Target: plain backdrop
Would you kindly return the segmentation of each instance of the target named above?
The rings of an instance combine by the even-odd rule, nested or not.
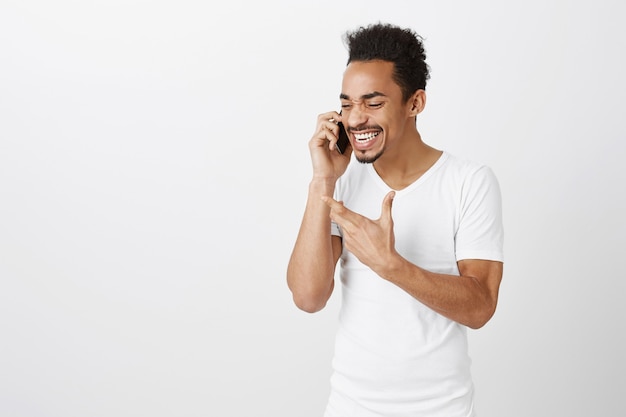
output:
[[[501,182],[505,220],[505,272],[497,314],[483,329],[469,332],[478,412],[481,417],[625,416],[626,370],[624,332],[626,282],[623,261],[626,248],[624,166],[626,74],[626,8],[621,1],[288,1],[238,2],[107,0],[2,0],[0,4],[0,415],[16,417],[186,416],[321,416],[325,405],[339,298],[338,289],[324,311],[311,315],[295,309],[285,282],[286,267],[302,215],[311,171],[307,146],[319,113],[336,109],[347,53],[341,37],[346,30],[379,21],[410,27],[424,37],[431,72],[426,109],[417,124],[427,144],[491,166]]]

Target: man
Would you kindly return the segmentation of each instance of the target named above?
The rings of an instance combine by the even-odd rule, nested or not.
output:
[[[322,309],[333,292],[335,264],[341,258],[342,303],[326,417],[411,416],[473,417],[473,390],[467,346],[466,328],[480,328],[494,315],[503,268],[501,203],[498,183],[490,169],[425,145],[416,127],[416,119],[426,104],[425,86],[429,75],[421,39],[411,30],[377,23],[346,34],[350,57],[343,77],[340,113],[332,111],[319,115],[315,132],[309,144],[313,170],[304,216],[288,267],[287,278],[296,306],[310,313]],[[339,133],[338,121],[344,124],[351,143],[342,155],[335,149]],[[360,163],[350,163],[352,156]]]

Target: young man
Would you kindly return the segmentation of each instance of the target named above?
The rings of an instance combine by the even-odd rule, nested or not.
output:
[[[424,144],[415,124],[426,103],[425,85],[429,77],[422,40],[410,30],[378,23],[346,34],[350,57],[342,82],[341,113],[332,111],[319,115],[315,133],[309,143],[313,172],[303,220],[288,267],[287,278],[296,306],[310,313],[323,309],[333,290],[335,265],[341,258],[342,303],[326,417],[412,416],[473,417],[473,390],[465,329],[481,327],[494,315],[503,268],[501,203],[498,182],[489,168],[460,159]],[[335,148],[339,133],[338,121],[344,124],[351,143],[342,155]],[[360,163],[350,163],[352,156]]]

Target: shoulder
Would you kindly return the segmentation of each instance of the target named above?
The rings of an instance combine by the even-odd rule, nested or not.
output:
[[[472,160],[460,157],[454,154],[444,151],[443,156],[441,156],[445,158],[444,165],[447,170],[457,172],[461,174],[468,175],[472,175],[477,172],[484,171],[490,171],[490,168],[486,165],[482,163]]]
[[[497,183],[497,179],[492,169],[487,165],[473,160],[465,159],[444,151],[443,157],[445,157],[442,166],[444,175],[454,178],[456,181],[462,184],[480,182]]]

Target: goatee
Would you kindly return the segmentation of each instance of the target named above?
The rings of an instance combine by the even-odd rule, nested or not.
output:
[[[363,164],[369,164],[373,163],[383,154],[384,150],[384,149],[378,153],[371,157],[362,157],[358,155],[358,152],[355,152],[355,157],[357,161]]]

